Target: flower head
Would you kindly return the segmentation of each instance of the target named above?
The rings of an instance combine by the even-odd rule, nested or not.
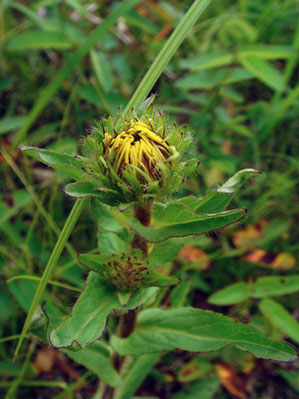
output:
[[[103,158],[109,161],[117,175],[121,177],[123,170],[129,171],[142,183],[144,183],[144,174],[146,174],[150,180],[157,181],[161,178],[162,174],[159,168],[159,162],[164,163],[174,153],[174,149],[169,146],[164,138],[154,131],[151,123],[145,123],[139,120],[131,119],[127,127],[113,138],[110,134],[105,133],[103,144],[104,151]]]
[[[99,126],[95,128],[86,136],[85,142],[89,152],[88,157],[91,161],[84,169],[89,182],[97,187],[98,191],[95,195],[102,201],[110,205],[117,205],[121,203],[132,203],[139,204],[148,201],[161,200],[178,189],[185,177],[192,173],[199,163],[193,159],[186,164],[186,159],[183,159],[183,155],[192,142],[191,138],[187,135],[185,127],[180,129],[174,124],[168,127],[164,113],[155,110],[152,104],[148,105],[151,100],[146,102],[137,110],[132,109],[131,114],[125,118],[121,111],[117,118],[110,116],[100,121]]]

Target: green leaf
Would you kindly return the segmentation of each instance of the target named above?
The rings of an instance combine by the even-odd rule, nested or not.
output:
[[[118,290],[117,295],[120,305],[124,306],[127,305],[131,297],[132,293],[133,292],[127,292],[119,291]]]
[[[78,255],[78,261],[84,266],[90,270],[94,271],[100,274],[104,273],[106,268],[102,265],[104,265],[111,261],[111,257],[107,256],[92,254],[82,254]]]
[[[218,378],[207,378],[207,379],[195,383],[189,386],[188,392],[184,393],[185,392],[181,392],[173,397],[173,399],[212,399],[218,390],[220,386],[220,382]]]
[[[268,319],[277,327],[288,336],[298,343],[299,341],[299,324],[292,316],[283,306],[271,299],[264,299],[259,305],[260,310],[266,317]]]
[[[223,66],[230,65],[234,59],[234,55],[224,51],[220,50],[213,53],[208,54],[198,57],[194,57],[186,59],[179,61],[179,67],[185,69],[193,70],[198,71],[209,69],[217,68]]]
[[[148,258],[150,265],[153,265],[154,267],[158,267],[163,265],[172,260],[179,252],[184,244],[185,240],[185,238],[176,238],[172,239],[169,239],[166,241],[156,244],[152,250]]]
[[[116,389],[115,396],[116,399],[131,399],[134,395],[134,394],[141,385],[144,380],[150,372],[154,366],[160,359],[160,354],[152,354],[148,355],[144,355],[134,359],[130,365],[129,369],[123,377],[122,383],[120,387]]]
[[[170,295],[170,299],[172,307],[172,308],[176,308],[181,307],[185,304],[187,297],[188,294],[192,287],[191,282],[191,281],[186,280],[188,281],[184,281],[172,290]]]
[[[113,81],[113,77],[109,63],[109,60],[107,63],[107,56],[103,53],[98,51],[98,52],[92,50],[90,54],[91,56],[91,60],[94,71],[98,81],[102,87],[106,92],[110,90],[112,86]]]
[[[110,359],[111,355],[107,347],[101,342],[96,342],[91,344],[86,348],[78,352],[74,352],[66,349],[60,350],[77,363],[82,365],[93,372],[104,382],[110,386],[114,387],[118,386],[122,383],[122,379],[113,366]]]
[[[0,120],[0,135],[1,135],[16,129],[20,127],[23,123],[25,119],[24,117],[20,116],[14,116],[12,117],[6,117]]]
[[[256,280],[256,282],[247,284],[245,282],[241,282],[230,285],[220,290],[209,297],[209,303],[219,305],[229,305],[241,302],[249,298],[262,298],[293,293],[299,291],[299,275],[294,275],[292,276],[273,276],[261,277]]]
[[[177,378],[179,382],[188,382],[195,381],[206,376],[206,375],[212,371],[212,366],[210,361],[202,357],[198,356],[196,357],[195,357],[190,361],[184,364],[179,370],[177,374]]]
[[[196,212],[210,213],[214,213],[223,211],[227,208],[231,201],[234,195],[243,185],[249,177],[257,175],[261,173],[259,170],[251,169],[243,169],[238,172],[234,175],[225,183],[216,190],[207,193],[203,198],[199,199],[192,197],[187,197],[180,200],[180,202],[186,205]]]
[[[149,266],[149,274],[145,277],[144,282],[145,286],[149,286],[149,287],[153,286],[158,287],[164,287],[176,285],[179,283],[179,279],[175,277],[171,277],[163,274],[150,265]]]
[[[124,224],[126,221],[123,215],[117,209],[113,209],[104,204],[97,199],[93,198],[91,204],[92,202],[92,208],[93,214],[97,223],[103,230],[117,234],[121,238],[125,240],[128,239],[129,234],[127,229],[125,228]]]
[[[270,59],[268,60],[277,59],[284,59],[292,57],[295,54],[295,50],[290,46],[279,45],[261,44],[256,44],[252,45],[244,46],[238,51],[238,55],[246,58],[250,57],[254,57],[262,59]]]
[[[246,210],[242,208],[230,211],[223,212],[215,214],[200,214],[196,213],[182,204],[175,203],[166,205],[160,204],[156,204],[153,214],[153,221],[151,227],[143,226],[135,217],[129,221],[129,226],[149,242],[160,242],[172,237],[181,237],[190,235],[206,233],[213,230],[218,229],[239,221],[246,216]]]
[[[27,50],[38,49],[68,49],[73,47],[74,43],[67,38],[64,34],[58,32],[54,32],[48,31],[49,32],[39,31],[26,31],[28,32],[18,34],[13,37],[8,41],[7,45],[7,49],[13,51]]]
[[[219,291],[210,296],[208,300],[209,303],[217,305],[229,305],[241,302],[249,298],[250,296],[250,291],[248,285],[244,282],[240,282],[235,284],[230,285]]]
[[[64,193],[72,197],[77,198],[95,197],[106,204],[113,206],[117,205],[121,202],[119,194],[116,191],[108,189],[99,189],[97,186],[90,182],[80,182],[70,183],[66,185],[63,189]]]
[[[277,371],[288,383],[295,391],[299,393],[299,373],[295,371],[289,371],[281,369]]]
[[[82,171],[82,167],[89,161],[84,158],[80,156],[73,156],[68,154],[55,152],[55,151],[43,149],[40,149],[36,147],[23,146],[19,149],[33,158],[57,170],[61,171],[76,180],[81,180],[86,179]]]
[[[122,240],[119,236],[114,233],[108,232],[100,228],[99,228],[97,233],[98,245],[99,250],[101,254],[105,256],[124,253],[129,250],[129,243],[126,241]]]
[[[98,191],[97,187],[93,184],[89,182],[77,182],[75,183],[70,183],[65,186],[63,190],[66,194],[72,197],[79,198],[85,198],[91,196],[97,196],[98,192]]]
[[[96,273],[91,271],[87,280],[85,289],[80,296],[74,306],[72,315],[56,328],[50,335],[50,342],[55,348],[69,347],[75,344],[82,348],[93,341],[101,337],[105,327],[107,317],[112,310],[124,310],[133,309],[143,303],[148,299],[156,292],[156,288],[151,288],[135,291],[130,298],[129,303],[125,306],[120,305],[116,292],[112,287],[107,284],[105,280]]]
[[[139,314],[135,331],[127,338],[123,339],[115,336],[112,337],[112,345],[117,352],[121,355],[139,355],[149,353],[163,352],[177,349],[199,352],[218,350],[228,344],[236,346],[240,349],[251,352],[257,357],[288,361],[296,358],[296,352],[292,347],[285,343],[272,340],[266,337],[258,330],[251,326],[236,323],[228,317],[208,311],[188,307],[169,310],[153,309],[149,309],[144,311]]]
[[[290,275],[288,276],[274,276],[262,277],[258,278],[256,282],[254,283],[253,290],[251,294],[252,298],[262,298],[272,296],[283,295],[293,293],[299,291],[299,275]]]
[[[283,75],[269,63],[259,58],[250,57],[246,57],[240,56],[239,59],[242,65],[249,71],[253,74],[262,82],[271,88],[277,91],[284,91],[286,84]]]

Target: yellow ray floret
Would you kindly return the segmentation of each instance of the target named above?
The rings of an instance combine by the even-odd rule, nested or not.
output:
[[[104,157],[112,166],[117,174],[121,176],[122,171],[130,165],[136,168],[129,168],[131,173],[138,177],[138,168],[149,175],[153,179],[158,181],[160,174],[158,173],[157,162],[165,162],[171,154],[171,149],[164,139],[155,132],[153,130],[152,125],[136,120],[132,119],[127,129],[123,130],[114,138],[110,135],[106,133],[103,141]]]

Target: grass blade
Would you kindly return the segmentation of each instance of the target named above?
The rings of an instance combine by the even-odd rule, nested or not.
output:
[[[195,24],[199,17],[209,4],[211,0],[195,0],[194,2],[185,15],[174,31],[165,44],[152,64],[139,85],[124,111],[125,115],[129,113],[132,107],[137,107],[146,97],[158,79],[180,45],[194,24]]]
[[[16,358],[19,352],[20,348],[29,328],[31,320],[37,307],[39,303],[43,293],[51,277],[52,276],[58,260],[65,245],[72,231],[74,226],[78,219],[85,204],[85,200],[79,199],[81,200],[77,200],[68,218],[60,235],[49,260],[39,284],[25,321],[20,337],[18,341],[14,356]]]

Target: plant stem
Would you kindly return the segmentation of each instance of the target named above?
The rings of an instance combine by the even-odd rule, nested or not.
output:
[[[51,255],[37,289],[34,298],[32,302],[23,327],[15,352],[14,357],[16,358],[19,352],[20,348],[29,328],[32,318],[41,299],[43,293],[54,271],[59,258],[64,247],[82,211],[85,204],[85,199],[78,199],[75,204],[63,228]]]
[[[142,224],[145,226],[149,226],[150,224],[150,214],[152,206],[152,204],[147,204],[144,206],[138,206],[133,209],[134,215],[140,222]],[[132,241],[131,245],[133,249],[139,249],[143,252],[143,256],[145,259],[148,255],[148,246],[146,240],[137,233],[136,232]]]

